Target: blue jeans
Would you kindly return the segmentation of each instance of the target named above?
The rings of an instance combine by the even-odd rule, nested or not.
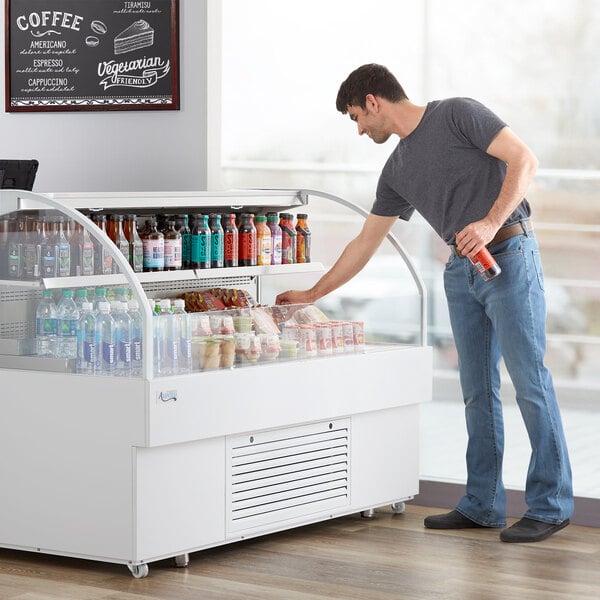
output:
[[[500,527],[506,525],[506,500],[502,477],[504,441],[503,419],[500,392],[500,363],[502,356],[516,391],[516,399],[527,430],[532,450],[526,481],[525,499],[528,507],[525,517],[549,523],[560,523],[573,513],[572,476],[559,409],[550,373],[544,363],[546,344],[545,320],[546,316],[543,277],[538,247],[534,234],[530,232],[491,246],[490,250],[503,272],[499,276],[486,283],[468,260],[452,255],[446,265],[444,281],[452,329],[458,353],[461,388],[463,393],[468,437],[466,494],[456,507],[459,512],[481,525]]]

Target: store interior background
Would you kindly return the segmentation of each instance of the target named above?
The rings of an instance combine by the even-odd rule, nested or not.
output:
[[[340,82],[361,63],[376,62],[387,65],[397,76],[414,103],[452,96],[471,96],[494,110],[531,146],[541,163],[529,195],[544,264],[548,305],[548,363],[554,374],[572,459],[575,494],[582,499],[600,500],[600,454],[597,443],[600,426],[600,78],[596,48],[600,33],[600,4],[591,0],[503,0],[411,0],[378,0],[370,4],[353,0],[305,0],[301,3],[277,0],[180,0],[180,111],[0,113],[0,155],[4,158],[37,158],[41,163],[34,191],[143,191],[251,188],[305,188],[325,191],[370,209],[380,168],[397,141],[392,139],[380,146],[357,134],[356,125],[335,110],[335,99]],[[425,482],[464,483],[466,434],[454,351],[442,289],[442,270],[449,251],[416,216],[408,223],[398,223],[394,231],[414,260],[428,289],[428,343],[434,347],[434,399],[421,408],[421,479]],[[413,281],[387,243],[359,276],[322,302],[323,309],[335,315],[361,316],[372,339],[415,342],[418,328],[418,301]],[[315,259],[329,266],[362,224],[360,217],[332,203],[318,200],[309,205]],[[530,448],[508,379],[503,388],[506,427],[505,484],[512,490],[523,490]],[[264,290],[268,300],[282,289],[278,288]],[[306,286],[311,280],[293,280],[289,285]],[[4,19],[1,15],[0,40],[4,48]]]

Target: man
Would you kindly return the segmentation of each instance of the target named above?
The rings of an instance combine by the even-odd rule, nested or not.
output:
[[[359,135],[367,134],[376,144],[384,143],[393,133],[401,138],[382,170],[374,203],[359,235],[348,244],[332,268],[309,290],[284,292],[277,297],[277,303],[314,302],[351,279],[366,265],[398,218],[408,220],[416,209],[451,248],[444,275],[444,283],[458,356],[468,435],[466,493],[452,512],[425,518],[425,527],[436,529],[506,527],[506,498],[502,480],[503,432],[499,364],[502,356],[516,391],[517,401],[528,432],[532,450],[524,496],[528,507],[524,517],[499,535],[504,542],[539,542],[566,526],[573,511],[571,471],[560,415],[550,373],[543,363],[545,351],[545,304],[542,273],[536,239],[530,221],[530,206],[524,197],[537,167],[537,160],[529,148],[490,110],[472,99],[458,98],[429,102],[425,107],[411,103],[395,77],[383,66],[372,64],[359,67],[340,85],[336,108],[356,122]],[[501,268],[501,275],[485,282],[470,261],[486,245]]]

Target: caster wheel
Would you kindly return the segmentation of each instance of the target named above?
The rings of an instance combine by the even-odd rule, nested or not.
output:
[[[369,519],[374,518],[375,514],[375,513],[374,509],[369,509],[367,510],[361,511],[361,517],[364,518]]]
[[[133,577],[137,579],[145,578],[149,572],[149,568],[147,564],[142,564],[138,565],[127,565]]]
[[[179,555],[174,557],[174,563],[177,568],[184,568],[188,567],[189,563],[189,556],[186,552],[186,554]]]
[[[406,507],[405,502],[396,502],[391,505],[392,512],[395,514],[401,514],[405,512]]]

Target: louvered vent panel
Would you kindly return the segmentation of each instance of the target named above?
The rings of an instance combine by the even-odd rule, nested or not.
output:
[[[273,431],[238,437],[228,440],[228,448],[230,459],[228,483],[229,491],[229,508],[228,531],[238,531],[347,505],[349,501],[350,439],[349,421],[339,421]]]

